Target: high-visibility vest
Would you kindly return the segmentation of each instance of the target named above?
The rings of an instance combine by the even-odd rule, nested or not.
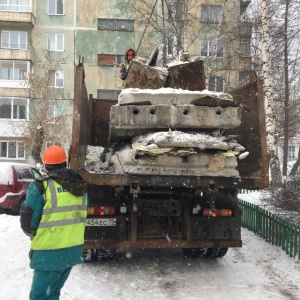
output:
[[[126,59],[124,63],[124,64],[126,72],[127,72],[128,69],[130,65],[130,61],[129,63]],[[125,85],[126,79],[124,79],[122,84],[123,88]]]
[[[55,181],[51,179],[43,180],[43,184],[45,188],[45,204],[42,213],[41,219],[36,234],[33,239],[31,245],[31,250],[47,250],[62,249],[84,244],[84,237],[85,223],[87,212],[87,195],[81,196],[76,196],[67,191]]]

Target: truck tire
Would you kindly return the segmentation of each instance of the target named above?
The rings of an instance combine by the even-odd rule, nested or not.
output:
[[[96,261],[97,259],[97,254],[95,249],[84,249],[83,252],[83,258],[84,262],[89,262]]]
[[[98,261],[108,261],[113,260],[114,256],[115,256],[116,250],[114,249],[98,249],[97,251],[97,255]]]
[[[208,248],[182,248],[183,253],[186,258],[193,258],[191,259],[201,258],[205,257],[207,254]]]
[[[206,254],[206,257],[213,258],[219,258],[225,256],[228,250],[228,248],[208,248],[208,250]]]

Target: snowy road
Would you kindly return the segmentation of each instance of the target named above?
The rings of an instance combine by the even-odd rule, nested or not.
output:
[[[300,263],[294,259],[288,257],[280,248],[270,245],[247,230],[242,230],[243,248],[230,249],[225,257],[217,259],[205,259],[191,260],[183,257],[181,250],[145,250],[123,251],[117,252],[115,260],[110,262],[86,264],[74,267],[69,279],[62,291],[61,300],[132,299],[136,300],[159,299],[202,299],[232,299],[236,300],[281,299],[300,300]],[[0,215],[0,254],[0,283],[0,300],[22,300],[28,299],[32,273],[28,266],[28,252],[30,241],[20,230],[18,217],[4,215]]]

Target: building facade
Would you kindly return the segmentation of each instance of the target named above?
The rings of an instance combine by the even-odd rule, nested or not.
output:
[[[250,1],[231,0],[226,2],[217,0],[189,1],[178,0],[158,1],[149,0],[146,5],[138,1],[104,0],[74,1],[52,0],[41,1],[33,0],[0,0],[0,29],[1,33],[0,66],[0,160],[34,161],[30,158],[29,148],[24,141],[24,129],[33,123],[35,127],[41,126],[45,129],[43,146],[54,142],[62,145],[67,151],[70,145],[72,113],[72,102],[74,90],[74,71],[80,55],[84,57],[85,73],[88,92],[96,98],[116,100],[122,88],[122,82],[118,76],[118,66],[123,60],[126,49],[131,48],[138,49],[138,56],[148,57],[157,44],[164,42],[167,46],[167,60],[171,61],[183,52],[188,52],[191,57],[198,56],[204,60],[208,77],[207,88],[216,91],[228,91],[246,82],[250,70],[249,41],[251,31],[244,29],[249,27],[243,26],[241,16]],[[66,115],[66,120],[58,123],[57,118]],[[30,135],[35,141],[35,132]]]

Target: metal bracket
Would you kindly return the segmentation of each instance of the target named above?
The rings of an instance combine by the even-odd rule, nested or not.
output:
[[[133,181],[130,188],[130,192],[133,196],[133,208],[132,206],[133,212],[137,212],[138,211],[137,204],[138,195],[140,192],[139,182],[137,181]]]
[[[210,208],[212,211],[215,210],[215,202],[216,196],[218,192],[218,191],[215,187],[214,185],[210,185],[208,188],[208,192],[210,196],[209,198]]]

